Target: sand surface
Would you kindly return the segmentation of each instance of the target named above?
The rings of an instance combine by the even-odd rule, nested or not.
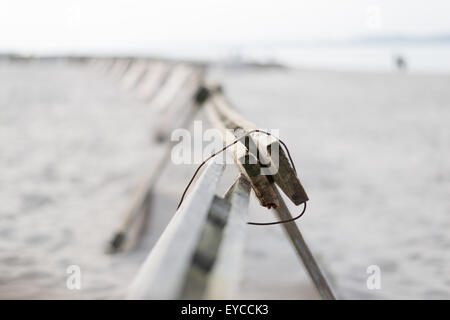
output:
[[[450,148],[450,76],[352,73],[296,70],[213,70],[212,75],[224,84],[227,94],[240,112],[263,128],[277,128],[291,151],[304,185],[311,199],[307,214],[299,223],[307,241],[329,277],[339,298],[450,298],[450,239],[448,232],[450,225]],[[0,298],[109,298],[121,296],[172,215],[184,187],[194,167],[169,165],[158,184],[145,238],[136,250],[113,256],[104,253],[105,244],[138,185],[147,174],[163,149],[150,138],[155,119],[148,104],[137,99],[135,94],[121,90],[118,84],[88,66],[32,63],[0,66]],[[263,228],[248,226],[242,286],[238,298],[317,298],[310,282],[281,228],[277,225]],[[74,263],[82,268],[82,290],[72,291],[66,288],[66,268]],[[374,263],[382,269],[382,290],[368,290],[366,268]],[[252,198],[251,215],[253,220],[270,220],[275,217]],[[221,191],[234,174],[233,168],[228,168]]]

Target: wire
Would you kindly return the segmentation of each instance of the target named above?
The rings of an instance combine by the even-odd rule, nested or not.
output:
[[[262,133],[273,137],[282,144],[288,156],[290,162],[295,173],[297,174],[297,172],[291,156],[289,151],[285,143],[279,138],[274,136],[270,133],[259,129],[255,129],[246,133],[235,140],[231,143],[227,145],[204,160],[202,162],[197,168],[194,173],[192,177],[184,190],[179,203],[176,210],[178,210],[183,202],[187,192],[194,180],[200,170],[208,161],[224,151],[230,147],[234,145],[242,139],[248,136],[253,133]],[[294,221],[298,219],[303,216],[306,210],[306,202],[304,202],[304,207],[301,213],[297,216],[293,218],[285,220],[280,221],[263,223],[253,222],[247,222],[247,224],[254,225],[272,225],[285,223]]]
[[[264,226],[271,225],[282,224],[294,221],[302,217],[304,214],[306,210],[307,203],[305,202],[304,201],[304,206],[302,211],[298,216],[288,219],[279,221],[271,222],[247,222],[247,224],[252,225]]]

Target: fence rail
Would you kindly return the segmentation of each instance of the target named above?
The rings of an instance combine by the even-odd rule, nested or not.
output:
[[[280,190],[296,205],[306,204],[308,197],[287,154],[282,149],[278,140],[261,132],[253,132],[259,128],[235,111],[217,86],[205,83],[203,67],[183,63],[126,59],[94,59],[91,64],[98,70],[106,73],[114,79],[121,79],[123,87],[135,90],[138,96],[149,100],[161,121],[156,125],[155,136],[157,141],[168,145],[154,169],[144,182],[110,242],[109,251],[116,252],[132,246],[129,242],[133,227],[140,218],[150,213],[149,203],[162,169],[166,166],[174,142],[169,141],[168,134],[177,127],[187,127],[199,110],[204,109],[211,124],[222,132],[224,146],[231,144],[244,134],[248,135],[234,144],[227,150],[233,157],[241,173],[224,196],[216,196],[216,188],[225,165],[211,160],[149,254],[132,285],[127,298],[136,299],[201,299],[214,298],[225,299],[235,297],[240,274],[239,269],[242,259],[250,189],[254,191],[262,206],[272,208],[280,220],[292,220],[293,216],[286,205]],[[318,292],[323,299],[335,299],[332,290],[307,245],[296,223],[292,221],[281,224],[295,251],[303,263]],[[260,174],[268,168],[277,168],[270,175]]]

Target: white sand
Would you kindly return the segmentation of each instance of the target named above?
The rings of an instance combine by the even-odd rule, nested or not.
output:
[[[281,135],[290,148],[304,184],[311,198],[307,215],[299,223],[313,251],[328,273],[339,298],[383,297],[388,298],[450,298],[450,240],[448,234],[450,223],[450,165],[448,160],[450,152],[449,76],[375,74],[292,71],[243,70],[239,71],[217,71],[213,74],[225,84],[226,92],[242,113],[262,127],[280,129]],[[170,166],[159,183],[146,238],[137,250],[115,256],[105,255],[103,250],[118,217],[127,206],[133,190],[162,149],[151,141],[152,114],[150,108],[130,93],[123,93],[116,84],[87,67],[58,64],[0,65],[0,219],[0,298],[106,298],[119,296],[128,285],[172,214],[185,183],[192,172],[193,166]],[[261,228],[249,226],[241,298],[295,298],[316,297],[298,259],[279,226]],[[66,267],[77,263],[82,269],[82,291],[71,291],[66,288]],[[366,267],[372,264],[380,265],[382,272],[382,290],[371,291],[366,288]],[[273,215],[253,201],[250,211],[253,219],[274,219]]]

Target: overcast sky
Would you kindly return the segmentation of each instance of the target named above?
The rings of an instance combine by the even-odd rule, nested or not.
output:
[[[246,0],[235,1],[229,0],[165,0],[161,1],[111,0],[0,0],[0,50],[17,50],[31,52],[72,51],[85,52],[132,51],[152,51],[165,47],[176,46],[180,48],[198,45],[219,45],[232,46],[248,44],[287,42],[321,39],[341,39],[370,34],[397,34],[420,35],[438,33],[450,33],[450,0],[384,0],[367,1],[363,0]]]

